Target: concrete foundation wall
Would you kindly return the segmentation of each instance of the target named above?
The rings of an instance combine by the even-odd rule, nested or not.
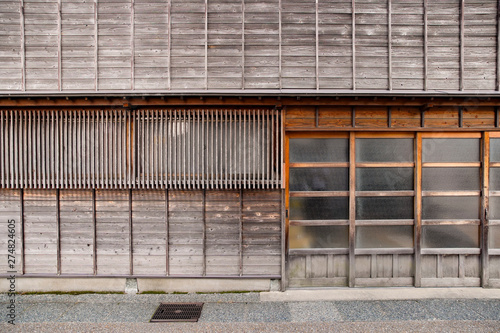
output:
[[[156,279],[144,278],[133,279],[119,278],[23,278],[17,277],[14,283],[16,292],[20,293],[33,292],[108,292],[139,293],[151,291],[154,292],[215,292],[238,291],[278,291],[280,288],[280,280],[260,279],[191,279],[187,278],[177,279],[164,279],[160,278]],[[0,293],[9,292],[11,281],[7,278],[0,279]]]

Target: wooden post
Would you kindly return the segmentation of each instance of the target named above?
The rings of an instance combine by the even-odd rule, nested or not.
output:
[[[422,133],[416,133],[416,141],[414,145],[415,149],[415,178],[414,182],[415,192],[414,206],[415,204],[414,239],[414,274],[415,272],[414,283],[415,287],[421,287],[421,237],[422,203]]]
[[[21,254],[21,274],[25,275],[25,229],[24,208],[24,190],[20,188],[20,232],[21,242],[20,246]]]
[[[24,4],[24,0],[20,0],[20,38],[20,44],[21,48],[20,52],[21,56],[21,66],[22,70],[21,74],[22,80],[21,90],[26,92],[26,52],[25,47],[26,49],[25,40],[25,23]]]
[[[350,288],[355,286],[355,221],[356,216],[355,197],[355,174],[356,170],[355,149],[355,133],[351,131],[349,139],[350,154],[349,159],[349,273],[348,284]]]
[[[94,85],[95,87],[95,91],[99,91],[99,61],[98,52],[99,48],[98,43],[99,45],[98,30],[98,0],[94,0],[94,41],[95,45],[94,52],[94,57],[95,77],[95,81]]]
[[[316,86],[316,90],[319,90],[320,86],[319,77],[319,5],[318,0],[316,0],[315,3],[315,68]]]
[[[169,231],[169,191],[165,189],[165,217],[166,237],[166,251],[165,249],[166,257],[166,276],[169,276],[169,236],[170,238]]]
[[[460,56],[459,81],[459,90],[462,91],[464,90],[464,73],[465,57],[464,52],[465,30],[465,22],[464,14],[465,0],[461,0],[460,3],[460,14],[459,21],[460,37],[459,35],[460,41],[459,40],[460,50]]]
[[[57,275],[61,275],[61,231],[60,210],[60,190],[56,188],[56,212],[57,232],[56,236],[57,246]]]
[[[428,0],[424,0],[424,6],[423,10],[424,10],[423,16],[424,24],[424,40],[423,44],[424,50],[424,91],[428,91],[428,17],[427,19],[428,11]]]
[[[489,200],[490,156],[490,132],[484,132],[482,140],[483,142],[483,147],[482,154],[483,164],[482,191],[483,195],[480,215],[481,219],[481,240],[480,244],[481,248],[481,267],[482,265],[481,284],[482,287],[489,287],[489,213],[488,215],[489,208]]]
[[[133,190],[129,189],[129,217],[128,221],[129,227],[129,273],[131,277],[134,273],[133,266],[133,230],[132,209],[132,191]]]
[[[352,20],[351,24],[352,34],[352,90],[356,90],[356,53],[355,40],[356,42],[355,35],[355,30],[356,26],[355,21],[355,0],[352,0]]]
[[[93,275],[97,275],[97,235],[96,204],[96,190],[92,188],[92,214],[93,228],[92,232],[93,242],[93,249],[92,247],[93,255]]]
[[[392,74],[392,0],[388,0],[388,9],[387,7],[388,13],[387,12],[388,19],[388,89],[391,90],[393,89]]]
[[[131,58],[131,85],[130,83],[131,90],[135,90],[135,37],[134,39],[135,31],[135,0],[131,0],[131,12],[130,19],[131,27],[130,36]]]
[[[239,198],[239,275],[242,276],[243,274],[243,191],[241,188],[239,192],[240,193]]]

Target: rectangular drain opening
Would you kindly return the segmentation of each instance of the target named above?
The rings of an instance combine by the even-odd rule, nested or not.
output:
[[[161,303],[159,307],[158,307],[150,321],[151,322],[197,322],[201,314],[203,303]]]

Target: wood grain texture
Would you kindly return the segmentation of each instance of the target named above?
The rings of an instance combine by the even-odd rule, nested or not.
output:
[[[174,0],[132,1],[128,0],[84,2],[69,0],[53,0],[43,3],[31,0],[21,2],[3,1],[0,7],[1,23],[0,74],[7,79],[0,82],[0,92],[61,91],[142,91],[271,89],[340,90],[409,91],[442,90],[450,91],[491,92],[498,88],[498,3],[494,0],[475,2],[452,0],[433,2],[418,0],[410,2],[404,0],[344,1],[331,0],[298,2],[293,0],[237,1]]]

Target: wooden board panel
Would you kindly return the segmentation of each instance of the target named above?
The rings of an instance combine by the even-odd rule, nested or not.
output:
[[[97,274],[130,274],[130,253],[129,204],[129,191],[96,191],[96,231],[97,253]]]
[[[93,274],[93,232],[92,195],[91,191],[67,190],[62,190],[59,192],[60,200],[60,213],[61,261],[61,274]]]
[[[6,273],[10,271],[22,272],[22,229],[20,211],[21,213],[21,204],[20,191],[18,190],[0,189],[0,214],[4,227],[0,235],[3,240],[0,244],[1,257],[0,268],[0,273]],[[8,227],[13,227],[14,234],[10,233]],[[9,259],[15,262],[8,262]],[[9,254],[14,257],[8,257]],[[14,235],[11,238],[10,235]],[[10,266],[12,263],[13,267]]]
[[[24,190],[24,202],[25,208],[24,212],[25,228],[24,233],[25,245],[25,271],[27,274],[32,273],[46,273],[57,274],[58,268],[57,247],[58,249],[58,234],[56,197],[57,193],[53,190],[44,191],[36,190]]]

